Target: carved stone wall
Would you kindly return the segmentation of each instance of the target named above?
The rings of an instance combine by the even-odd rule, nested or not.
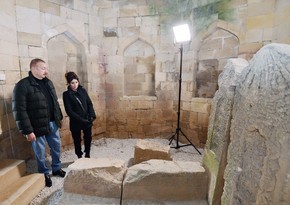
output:
[[[204,164],[207,169],[210,176],[210,183],[208,195],[209,203],[215,205],[221,204],[221,197],[223,192],[224,182],[224,171],[227,164],[227,154],[228,148],[230,141],[230,133],[232,117],[232,113],[234,101],[234,98],[237,82],[239,80],[242,70],[249,64],[246,60],[239,58],[230,59],[226,65],[223,72],[220,74],[218,84],[219,82],[219,88],[214,97],[212,101],[211,115],[209,120],[207,141],[205,149],[204,160]]]
[[[231,127],[231,142],[229,146],[228,157],[228,164],[225,171],[225,182],[224,193],[222,199],[223,204],[289,204],[289,198],[290,184],[289,179],[290,163],[289,159],[290,147],[289,121],[290,113],[290,66],[290,45],[270,44],[261,49],[254,57],[248,66],[244,70],[236,90],[233,109],[233,119]]]

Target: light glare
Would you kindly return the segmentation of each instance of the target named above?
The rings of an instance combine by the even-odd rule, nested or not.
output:
[[[174,36],[175,38],[175,42],[180,43],[190,41],[191,37],[188,24],[183,24],[185,25],[181,25],[173,27]]]

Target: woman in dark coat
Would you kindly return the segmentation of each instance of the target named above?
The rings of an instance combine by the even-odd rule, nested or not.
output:
[[[81,131],[83,131],[84,147],[85,157],[90,159],[90,152],[92,137],[92,126],[93,122],[96,118],[96,115],[93,106],[92,102],[87,92],[80,84],[78,76],[73,72],[67,72],[65,75],[68,84],[67,91],[63,92],[63,97],[64,105],[66,112],[70,118],[70,129],[74,141],[75,153],[80,159],[83,154],[81,147]]]

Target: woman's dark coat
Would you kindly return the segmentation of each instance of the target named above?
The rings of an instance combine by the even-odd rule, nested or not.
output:
[[[82,129],[94,120],[96,117],[92,102],[86,90],[80,85],[79,85],[77,89],[77,91],[73,91],[68,85],[68,90],[63,93],[63,97],[64,105],[66,112],[70,118],[70,130],[78,130]],[[81,106],[80,104],[81,101]]]

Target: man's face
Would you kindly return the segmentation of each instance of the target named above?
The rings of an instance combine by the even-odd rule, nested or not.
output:
[[[48,73],[48,68],[46,64],[47,63],[40,62],[39,61],[36,65],[31,68],[31,71],[34,77],[41,80],[46,77],[46,76]]]

